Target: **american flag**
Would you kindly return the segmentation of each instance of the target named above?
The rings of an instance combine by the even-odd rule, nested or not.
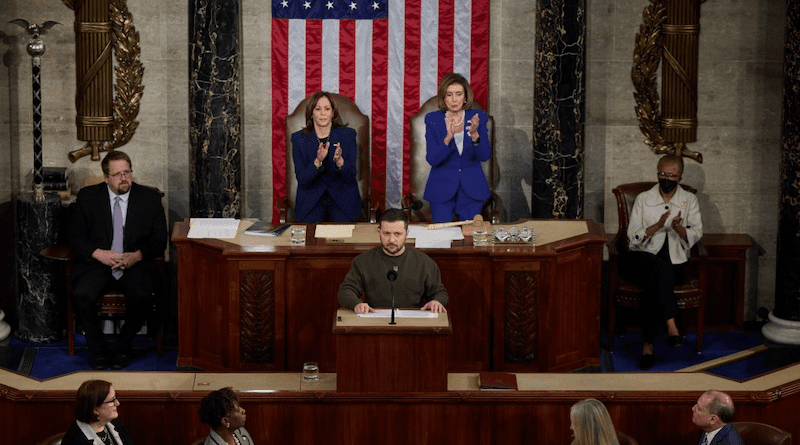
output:
[[[365,115],[370,117],[372,129],[372,164],[371,193],[389,207],[399,207],[403,195],[409,192],[410,118],[426,100],[435,95],[439,81],[446,73],[457,72],[465,76],[474,90],[476,101],[483,107],[487,106],[489,35],[489,0],[272,0],[272,115],[273,219],[278,220],[277,204],[282,197],[286,178],[286,136],[285,119],[305,97],[319,90],[334,92],[350,97]]]

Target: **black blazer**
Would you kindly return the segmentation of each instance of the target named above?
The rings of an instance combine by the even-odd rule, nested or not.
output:
[[[61,445],[95,445],[93,441],[85,437],[85,436],[76,422],[73,422],[65,434],[61,442]],[[116,419],[110,422],[114,427],[119,435],[123,443],[118,445],[135,445],[134,441],[120,420]]]
[[[82,188],[73,206],[68,233],[70,244],[77,255],[73,267],[73,277],[77,277],[84,273],[109,267],[92,258],[92,253],[97,249],[110,249],[113,239],[113,230],[112,213],[107,184],[103,183]],[[133,183],[131,188],[124,231],[123,246],[124,252],[134,252],[141,249],[143,260],[132,267],[153,267],[153,259],[163,255],[168,239],[166,220],[160,194],[151,188]]]

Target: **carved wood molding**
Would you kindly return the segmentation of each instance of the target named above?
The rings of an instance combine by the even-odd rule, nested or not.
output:
[[[538,327],[538,283],[534,272],[528,271],[511,271],[506,273],[505,282],[504,337],[504,359],[511,363],[535,363],[537,359]]]
[[[252,363],[271,363],[275,357],[275,319],[274,306],[275,300],[274,277],[274,270],[249,270],[240,272],[240,353],[243,360]]]

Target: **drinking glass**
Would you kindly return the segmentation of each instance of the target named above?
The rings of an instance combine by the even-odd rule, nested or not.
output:
[[[292,226],[291,231],[291,244],[298,245],[305,244],[306,240],[306,228],[303,224],[303,226]]]

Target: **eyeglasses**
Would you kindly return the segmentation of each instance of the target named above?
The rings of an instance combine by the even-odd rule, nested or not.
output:
[[[105,404],[112,405],[112,406],[118,403],[119,401],[117,397],[115,397],[108,401],[104,401],[103,403]]]
[[[112,178],[117,179],[121,177],[125,177],[129,178],[132,177],[132,173],[134,173],[130,170],[127,170],[112,174],[107,175]]]
[[[662,172],[658,172],[657,175],[659,178],[663,178],[673,180],[677,179],[679,176],[679,175],[668,173]]]

